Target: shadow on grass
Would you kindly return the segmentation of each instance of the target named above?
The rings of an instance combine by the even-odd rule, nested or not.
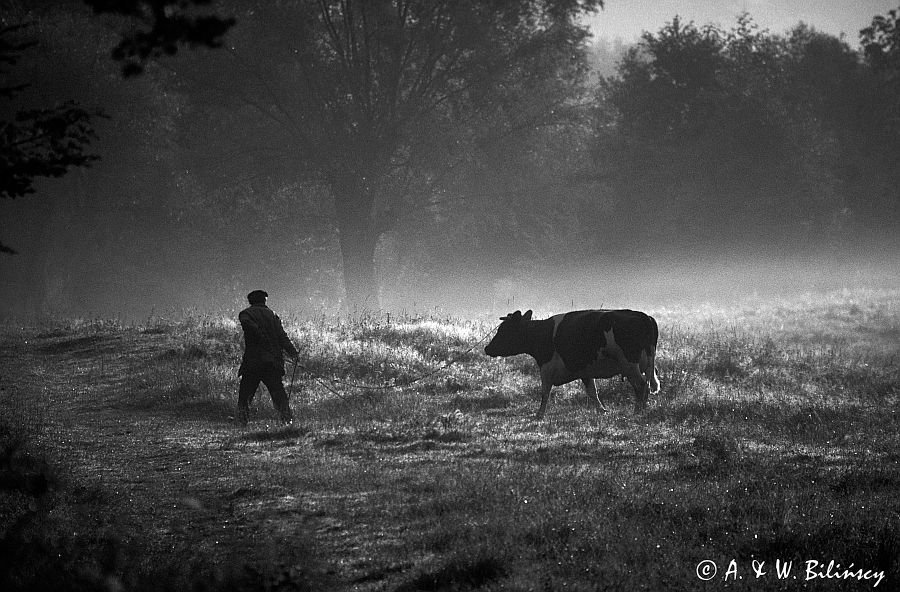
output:
[[[879,493],[900,491],[900,473],[895,468],[893,472],[888,468],[883,466],[876,465],[865,468],[858,466],[854,466],[834,480],[831,486],[834,491],[841,494],[850,495],[861,493]],[[894,457],[893,462],[894,467],[900,466]]]
[[[560,442],[533,447],[524,447],[512,449],[499,449],[486,453],[478,453],[479,456],[506,461],[513,460],[527,465],[546,466],[558,465],[563,466],[568,466],[574,463],[596,464],[603,463],[619,463],[637,459],[636,453],[620,447],[597,443],[584,444]]]
[[[292,440],[303,437],[308,433],[307,429],[295,426],[285,426],[271,430],[257,430],[249,432],[241,436],[241,440],[256,442],[274,442]]]
[[[846,437],[859,432],[859,425],[866,425],[868,431],[896,432],[898,419],[890,414],[881,413],[872,407],[843,402],[838,406],[829,406],[810,402],[777,404],[772,402],[753,400],[693,400],[667,406],[652,407],[646,414],[646,420],[652,423],[689,424],[721,426],[724,430],[730,427],[743,431],[752,427],[764,432],[788,437],[797,442],[817,444],[842,441]]]
[[[81,358],[92,358],[100,354],[122,353],[123,347],[121,334],[110,334],[108,335],[92,335],[67,338],[42,346],[41,352],[52,355],[70,355]]]
[[[900,537],[896,524],[863,518],[863,525],[858,519],[843,521],[809,523],[803,531],[778,524],[769,533],[761,533],[757,539],[744,541],[737,549],[738,553],[755,553],[762,557],[774,557],[799,563],[812,559],[819,561],[820,572],[825,572],[829,559],[833,559],[843,566],[863,566],[871,572],[880,573],[888,584],[875,589],[897,590],[896,579],[900,570]],[[871,580],[879,579],[876,574]]]
[[[501,560],[489,554],[472,557],[466,556],[456,557],[436,571],[424,573],[410,581],[396,588],[394,592],[434,592],[475,589],[480,588],[506,576],[507,570]]]
[[[455,395],[449,402],[449,406],[460,410],[467,413],[497,409],[504,409],[513,405],[510,397],[500,393],[489,393],[483,396],[474,396]]]
[[[155,391],[149,391],[135,395],[128,398],[123,397],[116,401],[116,408],[135,410],[164,416],[174,414],[180,419],[193,420],[206,420],[214,422],[226,421],[235,413],[235,403],[230,400],[206,397],[197,393],[192,387],[179,385],[162,395]]]
[[[449,429],[445,430],[437,427],[423,427],[417,429],[412,427],[395,431],[365,431],[348,434],[336,434],[316,439],[315,443],[316,447],[321,448],[343,449],[360,451],[374,446],[379,448],[380,452],[386,455],[404,455],[410,453],[458,449],[460,445],[474,440],[475,436],[463,430]]]

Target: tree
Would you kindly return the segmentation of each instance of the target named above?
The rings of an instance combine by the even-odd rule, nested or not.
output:
[[[860,32],[860,42],[867,63],[874,75],[876,84],[872,91],[877,100],[873,114],[883,134],[878,140],[882,144],[892,145],[893,153],[900,145],[900,9],[888,11],[887,16],[875,16],[871,25]]]
[[[874,17],[871,25],[860,32],[860,43],[863,49],[865,60],[871,72],[870,84],[865,86],[867,101],[865,102],[859,127],[862,131],[868,160],[878,168],[865,176],[875,181],[868,186],[866,211],[872,224],[868,231],[875,227],[884,227],[884,221],[892,221],[887,232],[894,233],[900,220],[900,199],[897,192],[900,176],[898,157],[900,153],[900,8]]]
[[[82,108],[72,100],[42,108],[28,108],[19,110],[10,117],[0,120],[0,198],[13,199],[34,193],[34,180],[39,177],[60,177],[73,167],[85,166],[96,160],[98,156],[87,153],[88,145],[96,137],[90,121],[101,113]],[[23,52],[34,46],[33,42],[21,39],[21,35],[27,28],[23,25],[0,26],[0,74],[8,81],[9,69],[19,61]],[[8,103],[30,86],[26,84],[6,83],[0,87],[0,98]],[[0,253],[15,254],[15,250],[0,241]]]
[[[843,41],[819,33],[801,24],[786,38],[760,31],[748,15],[742,15],[732,30],[684,25],[676,18],[657,34],[646,34],[639,47],[628,54],[621,64],[617,77],[605,80],[602,97],[614,108],[601,120],[600,151],[618,171],[618,195],[646,202],[641,210],[665,219],[670,238],[693,246],[778,244],[787,247],[809,247],[822,236],[833,237],[836,222],[846,207],[846,192],[839,175],[844,155],[847,114],[857,111],[853,88],[858,75],[857,59]],[[648,216],[633,222],[640,228],[652,228],[652,219]]]
[[[92,121],[103,116],[99,109],[86,109],[69,99],[44,108],[21,108],[0,121],[0,198],[13,199],[34,193],[34,180],[40,177],[61,177],[73,168],[88,166],[99,159],[97,155],[88,153],[89,145],[97,138]],[[210,5],[210,0],[84,0],[99,14],[118,14],[144,23],[149,29],[124,34],[112,57],[124,62],[123,72],[127,77],[139,74],[148,60],[166,54],[175,54],[179,45],[218,47],[222,36],[234,23],[234,19],[210,15],[200,16],[189,13],[194,7]],[[34,47],[37,43],[23,38],[29,27],[24,23],[8,24],[3,22],[0,28],[0,73],[6,79],[25,51]],[[8,102],[28,88],[28,83],[0,85],[0,99]],[[15,250],[0,241],[0,253],[15,254]],[[20,21],[27,15],[19,14]]]
[[[126,17],[129,23],[140,25],[137,30],[123,33],[120,41],[112,53],[113,58],[123,63],[123,74],[127,77],[141,74],[147,62],[160,57],[177,53],[179,45],[186,45],[192,48],[202,47],[217,48],[221,46],[223,36],[236,23],[233,17],[223,17],[216,14],[197,14],[197,10],[210,5],[213,0],[83,0],[98,14],[111,14]]]
[[[895,78],[900,72],[900,10],[889,10],[886,16],[878,15],[874,17],[871,25],[860,31],[860,40],[866,59],[877,72],[891,72]]]
[[[278,143],[280,153],[290,159],[297,178],[319,182],[330,188],[340,242],[347,307],[370,307],[377,304],[373,257],[379,237],[394,224],[404,208],[429,200],[429,190],[442,180],[450,168],[496,146],[499,138],[510,138],[561,119],[572,111],[571,99],[584,73],[584,41],[588,32],[575,21],[578,16],[601,5],[600,1],[402,0],[295,2],[260,3],[237,17],[241,25],[229,54],[236,62],[214,70],[239,74],[240,80],[221,79],[218,87],[239,96],[278,128],[267,137]]]

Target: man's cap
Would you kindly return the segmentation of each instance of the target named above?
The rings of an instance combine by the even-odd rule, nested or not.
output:
[[[260,290],[255,290],[250,292],[247,296],[247,298],[250,304],[265,303],[265,301],[268,296],[267,292]]]

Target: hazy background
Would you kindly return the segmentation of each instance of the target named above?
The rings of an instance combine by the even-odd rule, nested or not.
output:
[[[388,222],[376,226],[374,265],[378,306],[387,310],[477,315],[517,308],[555,309],[597,306],[659,306],[671,301],[728,301],[751,295],[772,297],[809,290],[897,286],[899,276],[897,231],[900,226],[900,42],[884,40],[881,54],[866,53],[858,32],[892,7],[892,2],[645,2],[609,0],[604,10],[585,19],[594,36],[565,51],[582,67],[583,81],[552,90],[568,114],[481,141],[477,135],[516,109],[556,110],[518,97],[505,110],[491,94],[493,118],[467,120],[471,133],[440,129],[440,141],[459,136],[458,149],[430,145],[420,151],[430,157],[402,186],[384,184],[370,214]],[[291,78],[272,64],[287,64],[292,47],[261,11],[240,13],[224,49],[181,52],[126,80],[109,55],[123,24],[95,16],[79,2],[3,2],[3,24],[30,22],[26,36],[37,42],[8,73],[31,87],[3,105],[2,120],[9,121],[22,109],[71,100],[106,113],[95,121],[97,162],[56,179],[39,179],[33,195],[0,202],[2,240],[20,253],[0,256],[0,317],[24,319],[37,315],[116,316],[130,321],[197,311],[234,311],[251,289],[266,288],[275,310],[305,314],[339,310],[345,296],[339,226],[330,187],[305,173],[304,159],[293,159],[276,117]],[[418,138],[434,138],[445,119],[420,129]]]
[[[860,30],[870,25],[874,15],[886,15],[889,10],[899,7],[895,0],[861,0],[854,2],[834,0],[661,0],[654,2],[643,0],[621,0],[607,3],[602,12],[588,19],[597,38],[612,40],[620,39],[627,43],[635,43],[644,31],[656,31],[676,14],[687,21],[693,20],[698,24],[712,23],[727,28],[734,24],[735,17],[742,13],[749,13],[760,27],[768,29],[773,33],[781,34],[804,22],[831,36],[841,37],[855,49],[858,44]]]

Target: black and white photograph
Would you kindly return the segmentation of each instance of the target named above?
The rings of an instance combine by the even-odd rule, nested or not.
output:
[[[900,1],[885,0],[0,0],[0,590],[46,592],[317,592],[794,591],[900,590]]]

